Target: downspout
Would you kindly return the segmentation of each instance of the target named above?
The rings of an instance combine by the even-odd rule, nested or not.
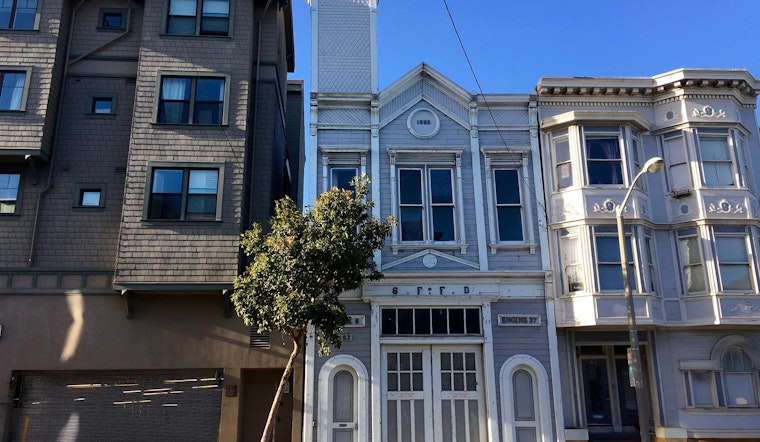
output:
[[[55,154],[59,136],[61,116],[63,112],[62,110],[65,87],[69,63],[65,62],[61,79],[61,85],[58,96],[57,112],[55,126],[55,131],[52,143],[50,157],[49,170],[45,186],[38,194],[33,224],[33,228],[31,241],[27,263],[27,267],[31,267],[33,263],[33,257],[39,220],[40,209],[42,199],[52,187],[52,179],[55,161]],[[65,56],[64,61],[68,59],[70,51],[77,10],[88,0],[81,0],[75,7],[72,13]]]

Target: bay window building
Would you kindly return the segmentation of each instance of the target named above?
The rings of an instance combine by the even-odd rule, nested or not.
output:
[[[537,87],[543,175],[547,201],[548,232],[554,271],[552,294],[555,298],[563,399],[568,397],[563,408],[566,440],[597,440],[612,437],[637,437],[639,423],[634,389],[630,385],[627,359],[628,329],[621,265],[627,265],[641,343],[645,382],[650,402],[650,427],[660,440],[730,440],[756,437],[760,430],[760,333],[755,329],[760,316],[760,292],[758,288],[758,253],[760,229],[757,168],[760,163],[756,101],[760,85],[747,71],[682,69],[650,78],[542,78]],[[666,160],[661,173],[642,176],[624,210],[625,256],[620,256],[615,213],[633,179],[645,162],[656,155]]]

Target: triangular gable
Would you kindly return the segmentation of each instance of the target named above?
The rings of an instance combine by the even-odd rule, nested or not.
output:
[[[420,101],[424,101],[462,126],[469,129],[469,107],[471,95],[463,89],[426,64],[422,63],[381,91],[378,96],[380,124],[381,129]]]

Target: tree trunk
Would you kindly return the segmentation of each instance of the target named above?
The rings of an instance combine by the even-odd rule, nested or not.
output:
[[[301,350],[303,340],[306,330],[306,326],[297,333],[291,333],[294,343],[294,347],[291,353],[273,400],[264,430],[261,438],[261,442],[270,442],[274,431],[275,421],[284,389],[288,382],[293,370],[295,360]]]

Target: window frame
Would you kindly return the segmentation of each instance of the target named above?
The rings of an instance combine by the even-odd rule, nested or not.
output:
[[[77,209],[102,209],[105,207],[106,191],[106,185],[98,183],[80,183],[76,185],[73,195],[73,207]],[[99,191],[99,201],[97,205],[87,205],[83,204],[83,192],[87,192],[90,191]]]
[[[584,272],[582,242],[583,240],[580,227],[571,227],[559,230],[559,248],[560,252],[559,257],[562,274],[563,283],[561,293],[569,295],[575,293],[586,291],[587,279]],[[574,268],[573,274],[578,276],[578,279],[571,281],[569,268]],[[575,250],[575,260],[570,261],[570,250]],[[575,244],[571,248],[571,242]]]
[[[0,113],[8,113],[25,112],[27,103],[32,71],[31,67],[0,65],[0,98],[2,95],[2,87],[4,80],[5,74],[10,73],[24,73],[25,76],[22,94],[20,98],[19,109],[0,109]]]
[[[676,254],[678,265],[681,270],[679,273],[681,281],[682,293],[687,296],[702,294],[710,291],[710,282],[706,270],[705,251],[702,243],[700,230],[697,226],[692,228],[680,229],[674,232],[676,244]],[[683,262],[682,244],[686,241],[693,239],[698,247],[700,258],[699,262]],[[701,290],[690,291],[685,271],[687,267],[694,268],[700,267],[700,273],[703,282],[704,288]]]
[[[0,212],[0,217],[16,216],[20,214],[20,210],[23,185],[23,172],[16,170],[12,170],[0,169],[0,175],[18,175],[18,183],[16,191],[15,199],[6,201],[13,201],[14,207],[13,212]]]
[[[225,163],[199,162],[150,162],[147,169],[143,213],[142,220],[150,222],[218,222],[222,220],[223,191],[224,187],[224,175]],[[153,218],[149,216],[150,214],[153,191],[154,170],[183,170],[180,209],[180,218]],[[216,210],[213,219],[209,218],[200,219],[187,218],[187,200],[189,193],[189,172],[193,170],[217,170]]]
[[[121,32],[126,31],[129,23],[129,9],[125,8],[100,8],[98,14],[98,20],[96,28],[98,31],[111,32]],[[121,24],[119,27],[107,26],[104,24],[105,16],[119,14],[121,17]]]
[[[619,239],[617,228],[613,226],[593,226],[591,233],[595,265],[596,287],[597,291],[601,293],[620,292],[624,290],[622,275],[621,261],[622,257],[618,256],[619,260],[615,261],[602,261],[600,258],[598,240],[600,238],[612,238],[614,244],[613,249],[619,256]],[[637,237],[635,228],[629,226],[625,227],[624,237],[626,241],[626,255],[631,254],[627,257],[629,285],[632,293],[640,293],[640,289],[639,276],[637,270],[641,266],[638,266],[638,248],[636,242]],[[621,287],[617,288],[603,287],[601,265],[610,266],[615,266],[616,272],[620,271],[621,281]]]
[[[422,240],[401,241],[401,226],[397,224],[392,227],[391,238],[391,248],[394,254],[403,249],[458,249],[462,254],[466,253],[467,246],[463,211],[461,157],[464,149],[459,147],[418,148],[411,147],[388,147],[387,150],[390,160],[391,209],[394,216],[400,220],[400,170],[420,170],[425,179],[422,183],[423,189],[423,228]],[[449,170],[451,175],[452,199],[453,210],[452,219],[454,231],[453,240],[437,241],[431,238],[432,222],[432,209],[433,205],[430,192],[430,170]]]
[[[757,282],[756,271],[752,258],[753,252],[750,234],[745,227],[733,226],[713,226],[711,230],[713,235],[712,248],[715,266],[715,270],[717,279],[717,286],[720,292],[739,293],[755,293],[757,290]],[[746,262],[733,261],[724,263],[727,266],[746,266],[750,287],[745,289],[728,289],[724,287],[723,274],[720,255],[718,248],[718,240],[728,238],[740,238],[744,241]]]
[[[15,23],[17,8],[19,0],[11,0],[12,2],[11,11],[10,9],[9,16],[8,27],[0,27],[0,31],[34,31],[39,30],[40,14],[39,10],[40,6],[41,0],[37,0],[36,6],[35,8],[34,19],[31,27],[19,28],[11,26]]]
[[[319,146],[318,149],[321,155],[322,175],[322,187],[321,191],[326,191],[333,187],[332,169],[355,169],[358,176],[366,175],[366,162],[369,151],[369,146]]]
[[[188,18],[192,16],[188,15],[171,15],[171,0],[165,3],[164,22],[162,26],[162,36],[181,37],[223,38],[228,38],[232,36],[233,22],[234,0],[227,0],[228,7],[227,14],[227,33],[202,32],[203,20],[203,6],[207,0],[195,0],[195,14],[193,15],[194,23],[194,33],[190,34],[178,33],[169,32],[169,23],[173,16]]]
[[[577,175],[573,170],[573,146],[571,141],[570,130],[567,128],[551,133],[552,159],[552,164],[554,180],[554,187],[555,191],[561,191],[576,186],[575,177]],[[566,159],[560,161],[559,158],[560,157],[558,147],[559,143],[563,143],[567,145]],[[569,181],[566,185],[564,185],[561,176],[567,172]]]
[[[230,75],[216,72],[163,71],[159,71],[157,76],[152,120],[153,124],[163,126],[204,127],[204,128],[219,127],[225,127],[229,125],[230,91]],[[224,82],[221,120],[218,124],[200,123],[194,123],[194,111],[197,104],[195,98],[198,79],[222,79]],[[188,103],[188,114],[187,121],[183,122],[165,122],[159,121],[161,104],[166,100],[162,98],[163,88],[163,80],[166,78],[185,78],[190,80],[190,87]]]
[[[603,186],[614,186],[621,187],[626,186],[628,179],[628,172],[627,161],[628,153],[622,126],[612,126],[580,125],[582,153],[585,163],[585,181],[588,186],[596,187]],[[618,163],[621,183],[616,183],[598,182],[592,183],[592,173],[590,166],[595,163]],[[596,140],[610,140],[616,138],[619,158],[592,158],[589,151],[589,141]]]
[[[111,117],[116,115],[117,98],[116,94],[110,93],[95,93],[88,95],[88,106],[85,114],[92,117]],[[106,113],[102,113],[95,112],[95,103],[99,100],[110,100],[111,105],[110,112]]]
[[[493,255],[500,249],[519,249],[528,248],[531,254],[535,253],[537,247],[533,225],[533,221],[531,199],[526,186],[526,179],[529,175],[529,161],[530,149],[526,147],[511,147],[507,153],[503,147],[484,147],[480,149],[483,156],[485,167],[487,205],[488,209],[489,237],[489,247]],[[497,210],[501,206],[498,202],[496,171],[514,171],[517,177],[520,214],[522,238],[521,240],[502,240],[499,233],[500,223]]]
[[[735,145],[731,131],[727,129],[702,128],[694,128],[694,137],[700,173],[700,182],[703,188],[736,188],[740,186],[740,179],[737,168],[737,157],[735,149]],[[728,165],[730,170],[732,184],[712,184],[708,183],[708,176],[705,166],[708,164],[719,164]],[[725,141],[725,148],[728,155],[728,159],[712,159],[706,160],[703,150],[703,142],[709,139],[719,139]]]

